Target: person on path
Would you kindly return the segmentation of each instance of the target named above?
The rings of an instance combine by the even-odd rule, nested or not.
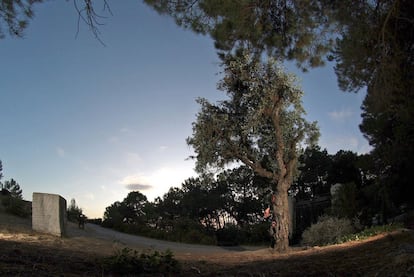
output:
[[[80,214],[78,218],[78,223],[79,229],[84,229],[85,227],[86,216],[82,214]]]

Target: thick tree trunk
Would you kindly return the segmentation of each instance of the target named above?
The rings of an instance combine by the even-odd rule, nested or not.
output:
[[[276,242],[274,250],[278,252],[284,252],[288,250],[289,244],[289,233],[290,217],[288,201],[288,196],[287,189],[281,189],[281,188],[276,191],[272,198],[273,210],[273,217],[276,222],[276,232],[274,236]],[[284,185],[278,184],[282,187],[286,187]]]

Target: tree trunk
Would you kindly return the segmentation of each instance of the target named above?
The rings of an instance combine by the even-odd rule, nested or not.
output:
[[[272,197],[273,211],[273,217],[276,222],[276,233],[274,234],[274,238],[276,242],[274,250],[278,252],[284,252],[288,250],[289,244],[289,233],[290,217],[288,199],[288,195],[287,190],[279,188],[276,192]],[[280,183],[281,187],[286,187]]]

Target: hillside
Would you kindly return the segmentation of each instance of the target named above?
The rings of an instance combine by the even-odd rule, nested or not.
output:
[[[362,241],[354,242],[331,246],[306,248],[291,248],[287,254],[273,254],[267,249],[252,249],[208,247],[201,251],[196,251],[189,248],[176,248],[174,257],[182,264],[182,269],[178,276],[359,276],[414,276],[414,230],[402,229],[395,232],[378,235]],[[69,224],[67,237],[59,238],[34,232],[30,228],[31,224],[29,219],[23,219],[0,213],[0,276],[77,276],[81,275],[94,276],[107,276],[102,268],[102,259],[112,254],[117,250],[127,247],[141,251],[148,251],[148,248],[139,247],[139,244],[128,244],[119,239],[112,239],[97,235],[91,225],[86,227],[85,231],[77,229],[74,224]],[[166,242],[159,242],[161,247]]]

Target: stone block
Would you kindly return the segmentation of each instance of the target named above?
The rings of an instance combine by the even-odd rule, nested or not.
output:
[[[66,220],[66,200],[62,197],[60,195],[43,193],[37,193],[33,193],[32,208],[32,226],[33,230],[54,235],[58,236],[62,236],[65,234]]]

